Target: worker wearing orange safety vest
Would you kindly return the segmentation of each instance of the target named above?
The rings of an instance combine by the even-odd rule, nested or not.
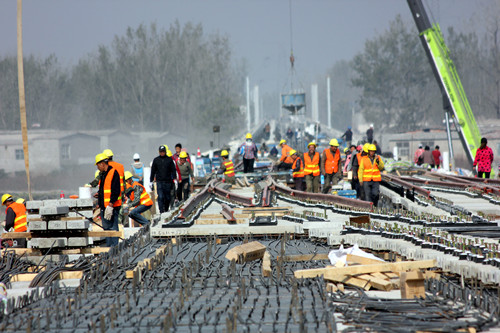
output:
[[[280,141],[279,145],[281,148],[281,157],[277,164],[278,166],[278,170],[281,169],[289,170],[292,167],[293,161],[290,155],[290,150],[291,152],[292,148],[286,144],[286,139],[285,141],[284,139]]]
[[[7,207],[5,212],[6,218],[4,228],[6,232],[12,230],[15,232],[27,232],[27,225],[26,208],[24,204],[16,202],[10,194],[4,194],[1,199],[3,205]],[[26,248],[26,239],[16,239],[16,244],[12,243],[13,246]]]
[[[381,173],[384,169],[384,163],[381,157],[376,154],[376,147],[373,143],[368,146],[368,155],[363,157],[360,162],[358,174],[359,181],[361,186],[363,186],[365,194],[365,200],[373,202],[374,206],[377,206],[379,198],[379,188],[381,180]]]
[[[303,182],[304,178],[304,163],[300,156],[298,152],[292,149],[289,153],[293,161],[292,166],[292,174],[294,181],[295,185],[295,189],[300,191],[304,191],[304,187],[305,183]]]
[[[112,166],[108,164],[108,158],[106,154],[102,153],[96,155],[95,160],[96,165],[101,174],[98,191],[97,193],[98,203],[101,213],[102,226],[104,230],[113,230],[118,231],[118,217],[122,204],[122,193],[120,185],[120,177],[117,171]],[[106,237],[106,246],[111,247],[118,244],[118,237]]]
[[[153,206],[153,202],[144,186],[138,182],[133,180],[133,175],[130,171],[125,171],[125,175],[126,187],[125,194],[130,200],[129,207],[133,207],[129,211],[129,217],[136,221],[143,226],[148,224],[150,222],[144,217],[141,214],[148,210]]]
[[[226,183],[231,184],[235,184],[235,179],[234,166],[233,162],[228,158],[229,154],[227,150],[222,150],[221,154],[220,155],[222,159],[221,167],[220,168],[217,173],[220,174],[224,174],[225,180]]]
[[[340,150],[338,149],[339,145],[338,141],[336,139],[332,139],[329,144],[330,144],[330,148],[323,151],[321,161],[321,172],[324,177],[323,193],[327,193],[331,190],[331,185],[336,185],[341,178],[342,180],[342,170],[340,164],[341,163]]]
[[[118,173],[120,177],[121,196],[124,197],[125,185],[124,174],[125,170],[123,164],[117,162],[112,159],[114,155],[111,149],[106,149],[102,152],[108,157],[108,164],[114,168]],[[122,210],[120,210],[118,218],[119,223],[123,223],[123,217]]]
[[[304,172],[306,183],[306,192],[319,193],[320,177],[320,162],[321,158],[319,153],[315,151],[317,146],[315,142],[310,142],[308,145],[308,152],[303,155],[304,161]]]

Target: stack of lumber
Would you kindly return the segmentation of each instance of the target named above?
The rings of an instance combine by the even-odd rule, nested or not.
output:
[[[314,269],[298,270],[294,272],[295,278],[311,278],[321,276],[327,281],[327,291],[334,292],[338,290],[343,290],[344,285],[352,286],[368,290],[373,289],[385,291],[389,291],[395,289],[401,289],[401,298],[425,297],[424,279],[429,278],[438,278],[437,274],[431,271],[422,271],[436,266],[436,260],[408,261],[404,261],[391,263],[360,257],[353,255],[347,255],[347,262],[349,266],[342,267],[343,263],[333,266],[328,266],[324,268]]]

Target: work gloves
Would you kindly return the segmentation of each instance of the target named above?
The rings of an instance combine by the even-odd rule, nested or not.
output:
[[[111,220],[113,215],[113,207],[111,206],[107,206],[104,213],[104,218],[107,220]]]

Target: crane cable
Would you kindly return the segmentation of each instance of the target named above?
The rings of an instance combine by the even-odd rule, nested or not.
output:
[[[290,31],[290,46],[291,52],[290,57],[290,61],[292,69],[294,68],[294,60],[293,49],[293,32],[292,13],[292,0],[289,0],[289,13]]]

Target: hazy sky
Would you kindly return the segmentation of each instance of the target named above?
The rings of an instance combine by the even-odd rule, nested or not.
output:
[[[262,92],[284,89],[289,75],[290,32],[289,0],[183,0],[179,1],[127,0],[23,0],[23,17],[24,53],[45,57],[53,52],[63,64],[73,64],[81,57],[96,50],[98,45],[110,43],[115,35],[122,35],[128,26],[134,28],[143,23],[148,25],[154,21],[161,27],[167,28],[177,19],[182,24],[187,22],[202,23],[206,33],[218,32],[229,36],[236,57],[248,59],[251,84],[259,84]],[[298,80],[309,81],[324,74],[337,60],[350,58],[363,49],[365,40],[385,30],[398,13],[406,21],[414,25],[406,0],[292,0],[293,44]],[[443,28],[452,25],[460,29],[469,20],[484,2],[479,0],[424,0],[427,8]],[[0,56],[16,54],[16,0],[1,0],[0,5]]]

